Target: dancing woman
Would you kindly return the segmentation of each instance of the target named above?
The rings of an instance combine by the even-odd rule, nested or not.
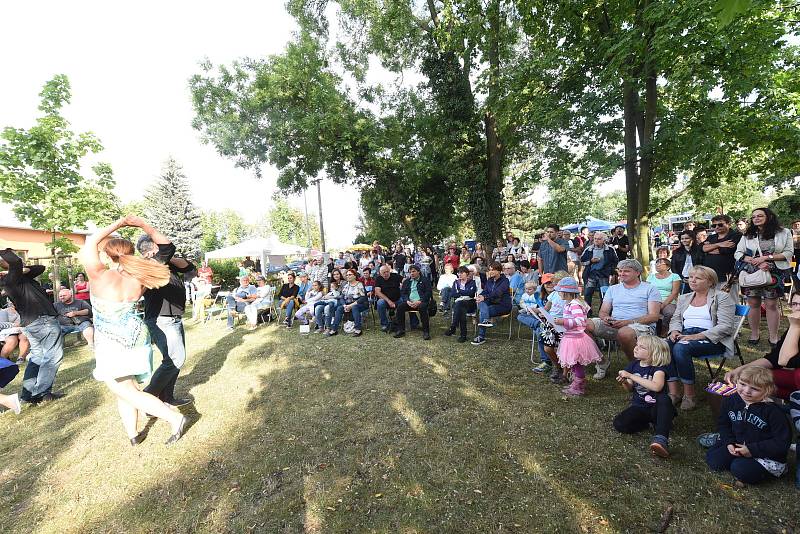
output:
[[[173,433],[165,444],[169,445],[179,440],[185,431],[187,419],[156,397],[139,389],[137,383],[143,383],[152,374],[152,350],[149,332],[143,321],[135,312],[135,306],[145,290],[164,286],[170,281],[169,267],[152,260],[134,256],[134,246],[130,241],[118,238],[109,239],[103,243],[103,251],[111,262],[110,268],[101,262],[98,249],[101,242],[120,227],[141,225],[139,217],[125,217],[88,237],[80,253],[80,259],[91,282],[91,299],[94,317],[96,366],[92,376],[104,382],[117,398],[118,408],[125,430],[133,446],[139,444],[145,437],[137,431],[138,411],[169,421]]]

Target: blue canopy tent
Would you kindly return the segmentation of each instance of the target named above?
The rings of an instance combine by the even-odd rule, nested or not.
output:
[[[604,231],[612,229],[620,224],[599,219],[589,216],[587,216],[582,222],[576,223],[568,226],[562,227],[563,230],[567,230],[571,232],[577,232],[584,226],[588,227],[590,231]],[[625,227],[625,224],[620,225]]]

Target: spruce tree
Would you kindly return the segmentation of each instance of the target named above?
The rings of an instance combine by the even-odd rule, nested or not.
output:
[[[177,249],[177,254],[189,258],[196,259],[200,256],[202,232],[201,217],[199,210],[192,204],[188,180],[181,167],[171,155],[165,163],[161,174],[154,185],[148,189],[144,201],[147,220],[157,229],[171,239]]]

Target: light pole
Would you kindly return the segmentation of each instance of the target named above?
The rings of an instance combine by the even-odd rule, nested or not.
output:
[[[318,202],[318,206],[319,222],[321,238],[321,247],[323,254],[326,250],[325,237],[323,219],[322,206],[321,183],[321,179],[317,179],[316,184],[317,188]]]

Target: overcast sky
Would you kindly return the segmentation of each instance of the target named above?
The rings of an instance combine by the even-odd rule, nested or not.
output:
[[[124,201],[138,200],[160,171],[163,161],[171,154],[182,164],[191,184],[194,202],[203,209],[234,208],[252,222],[269,209],[278,170],[266,168],[262,181],[254,179],[252,173],[235,168],[232,162],[216,154],[213,146],[202,144],[197,131],[190,126],[193,115],[187,79],[199,71],[198,62],[207,56],[214,64],[227,63],[244,56],[260,57],[281,52],[295,29],[294,20],[285,13],[282,0],[210,2],[206,0],[158,2],[148,0],[126,4],[88,0],[69,2],[49,0],[4,3],[0,48],[3,52],[4,83],[0,84],[0,126],[29,127],[38,115],[38,94],[45,82],[59,72],[68,75],[72,88],[72,103],[63,112],[76,132],[90,130],[99,137],[105,148],[99,160],[111,163],[117,183],[117,192]],[[357,191],[323,182],[323,210],[328,247],[352,244],[359,212]],[[312,190],[308,194],[309,211],[316,213],[316,193]],[[303,195],[295,195],[289,202],[303,210]]]

